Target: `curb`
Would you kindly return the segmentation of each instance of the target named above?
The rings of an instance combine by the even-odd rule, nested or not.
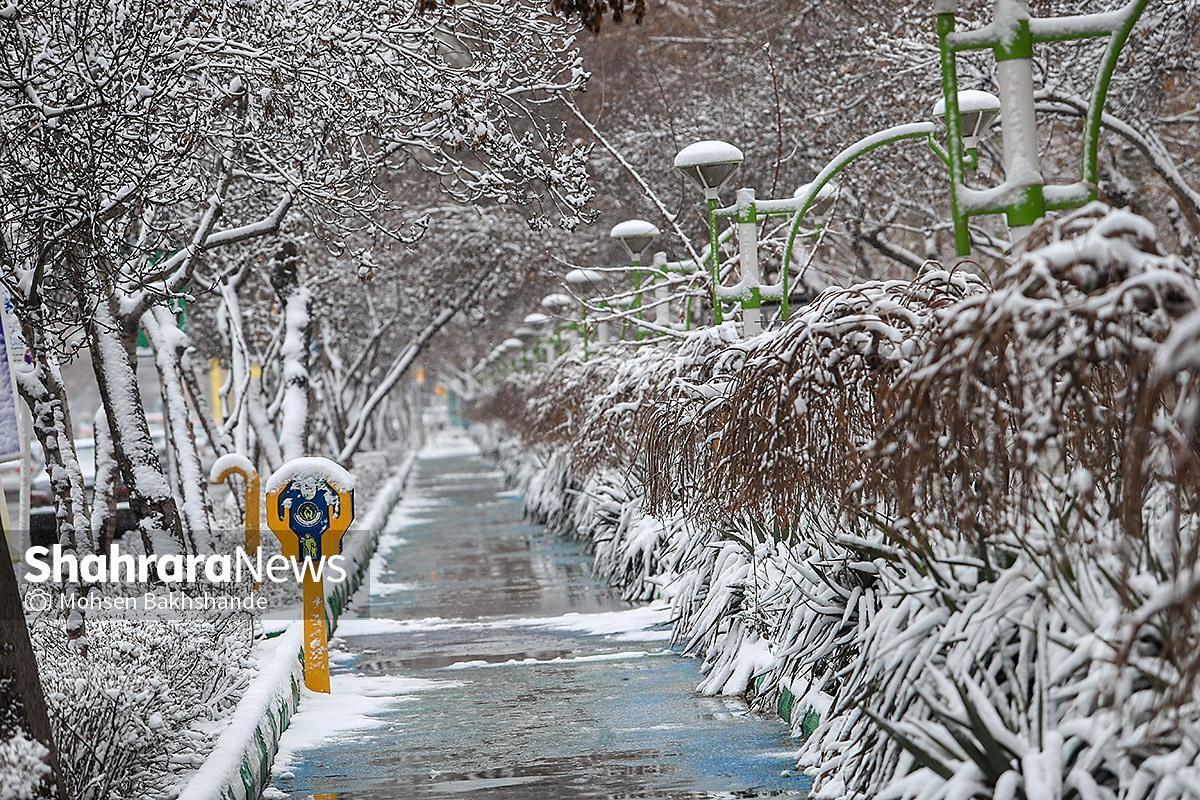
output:
[[[270,772],[280,740],[299,704],[303,679],[302,629],[296,622],[277,638],[278,645],[263,661],[263,665],[239,702],[226,729],[219,734],[215,747],[198,769],[192,773],[177,800],[257,800],[270,781]],[[400,498],[416,456],[411,453],[383,485],[358,530],[369,535],[346,539],[350,542],[343,552],[355,568],[346,581],[326,590],[327,618],[330,635],[334,633],[338,619],[362,583],[388,518]]]

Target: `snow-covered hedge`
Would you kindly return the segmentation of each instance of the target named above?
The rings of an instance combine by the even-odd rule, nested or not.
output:
[[[597,570],[633,598],[666,595],[675,603],[677,641],[703,658],[703,692],[748,693],[759,706],[777,708],[805,738],[801,763],[818,777],[817,795],[827,798],[1185,798],[1200,781],[1200,585],[1197,484],[1200,405],[1200,280],[1188,264],[1160,252],[1152,226],[1136,216],[1094,206],[1044,227],[1030,252],[996,270],[991,285],[962,271],[930,268],[911,281],[876,282],[827,291],[778,331],[736,343],[726,328],[702,332],[677,345],[584,360],[570,355],[536,374],[507,380],[475,402],[473,411],[503,466],[526,491],[530,514],[581,537],[595,552]]]
[[[37,623],[31,633],[39,661],[66,788],[72,800],[105,800],[171,797],[182,775],[200,763],[211,744],[203,731],[231,712],[253,672],[249,656],[253,635],[251,619],[239,615],[209,620],[187,619],[94,620],[89,624],[88,647],[83,651],[67,638],[63,624],[51,620]]]

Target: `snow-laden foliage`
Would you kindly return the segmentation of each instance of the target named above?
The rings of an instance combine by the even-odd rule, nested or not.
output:
[[[43,781],[50,778],[50,769],[45,762],[47,748],[35,739],[28,737],[23,731],[17,730],[8,738],[0,740],[0,796],[10,800],[31,800],[44,795]]]
[[[32,631],[66,788],[74,800],[145,800],[169,797],[185,772],[200,764],[212,743],[205,729],[231,714],[251,675],[251,627],[249,618],[235,616],[202,620],[94,620],[89,627],[89,648],[82,655],[55,620],[38,623]]]
[[[597,570],[631,597],[669,596],[676,610],[676,641],[703,658],[703,692],[745,693],[760,707],[783,711],[804,741],[800,759],[823,798],[1075,798],[1082,800],[1191,797],[1199,778],[1200,522],[1196,499],[1198,275],[1160,249],[1153,228],[1139,217],[1095,206],[1050,224],[989,286],[964,272],[929,270],[910,282],[874,283],[828,291],[780,330],[676,360],[677,347],[580,361],[568,356],[533,376],[512,377],[476,406],[506,470],[527,490],[530,513],[582,538],[595,553]],[[597,440],[528,448],[550,408],[563,435]],[[610,456],[602,465],[573,459],[598,447]],[[576,394],[552,393],[556,378]]]

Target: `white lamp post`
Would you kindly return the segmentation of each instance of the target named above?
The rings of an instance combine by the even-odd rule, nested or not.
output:
[[[724,321],[719,291],[720,280],[719,269],[719,234],[715,212],[719,205],[719,193],[744,160],[743,152],[733,145],[719,140],[709,140],[694,143],[682,149],[675,157],[674,164],[679,171],[702,188],[705,194],[709,225],[710,280],[712,285],[713,318],[716,325]]]
[[[582,268],[571,270],[565,275],[564,280],[578,296],[591,295],[593,291],[604,279],[604,273],[591,269]],[[586,360],[588,356],[589,330],[586,305],[581,303],[579,324],[583,347],[583,355]],[[597,325],[597,334],[600,344],[607,344],[609,339],[609,326],[607,320],[601,320]]]
[[[610,237],[620,243],[627,254],[633,270],[633,305],[635,316],[642,305],[641,285],[642,275],[640,268],[641,255],[660,232],[656,226],[644,220],[632,219],[615,225],[610,232]],[[640,328],[635,335],[639,340],[643,334]]]
[[[654,319],[655,324],[661,327],[666,327],[670,325],[669,285],[667,267],[668,260],[665,252],[659,251],[654,254],[652,264],[654,269],[652,274],[657,278],[654,295],[655,300]]]

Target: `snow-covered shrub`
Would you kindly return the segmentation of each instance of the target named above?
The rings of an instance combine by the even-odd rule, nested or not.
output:
[[[50,777],[50,767],[45,761],[48,751],[45,745],[35,739],[28,737],[24,731],[15,730],[9,738],[0,738],[0,796],[8,800],[30,800],[45,796],[43,782]]]
[[[648,470],[647,481],[651,507],[657,511],[684,508],[691,517],[723,520],[745,513],[786,523],[802,510],[833,505],[862,472],[857,450],[888,420],[879,400],[919,353],[940,309],[985,291],[982,282],[971,273],[928,269],[913,280],[874,281],[825,291],[777,331],[764,333],[738,347],[745,359],[723,359],[737,368],[716,379],[703,374],[692,376],[681,399],[657,409],[648,421],[659,429],[646,448],[646,458],[662,468]]]
[[[506,470],[533,492],[542,518],[573,531],[594,551],[597,571],[636,599],[662,594],[674,604],[676,642],[703,658],[702,692],[747,694],[759,708],[777,707],[806,738],[800,762],[816,776],[821,798],[1060,798],[1130,800],[1190,797],[1200,779],[1200,389],[1200,279],[1184,262],[1161,252],[1152,226],[1134,215],[1093,206],[1043,225],[1028,251],[1003,267],[990,287],[966,273],[930,269],[910,281],[876,282],[826,292],[777,332],[681,355],[697,337],[584,368],[564,362],[508,384],[510,416],[490,417],[506,430],[531,429],[552,402],[554,374],[598,388],[549,446],[511,447]],[[579,379],[586,368],[608,377]]]
[[[87,652],[71,646],[60,623],[39,621],[32,631],[67,789],[72,800],[146,800],[169,797],[183,773],[199,764],[212,744],[204,728],[230,715],[250,675],[251,630],[247,618],[234,617],[199,620],[90,620]]]

